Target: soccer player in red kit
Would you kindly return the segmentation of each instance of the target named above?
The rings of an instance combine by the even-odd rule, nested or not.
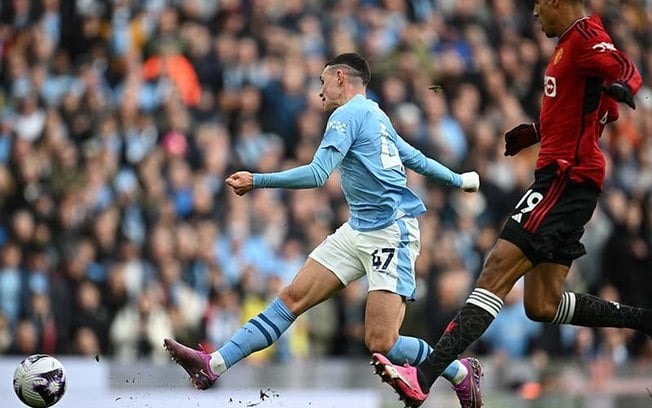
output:
[[[533,14],[539,21],[546,36],[560,38],[545,71],[543,101],[538,123],[519,125],[505,134],[506,156],[514,155],[524,148],[538,142],[540,149],[536,164],[535,180],[516,205],[489,256],[472,292],[464,305],[451,322],[427,359],[415,367],[393,365],[382,355],[374,353],[372,362],[378,374],[394,388],[410,407],[418,407],[427,398],[429,390],[444,368],[483,334],[500,311],[505,297],[519,279],[524,276],[524,305],[528,317],[535,321],[593,327],[624,327],[639,330],[652,336],[652,311],[607,301],[592,295],[564,291],[564,284],[572,261],[586,253],[579,239],[596,206],[605,176],[605,160],[598,143],[604,124],[618,118],[618,101],[635,109],[633,96],[641,86],[642,78],[628,56],[616,49],[597,16],[587,17],[582,0],[535,0]],[[478,379],[469,384],[470,392],[476,393],[473,402],[464,407],[480,407],[482,403],[479,387],[480,369]]]

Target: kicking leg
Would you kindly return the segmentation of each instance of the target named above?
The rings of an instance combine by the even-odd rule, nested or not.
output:
[[[342,282],[328,269],[313,259],[309,258],[293,280],[265,310],[250,320],[224,345],[212,356],[216,357],[214,365],[218,375],[252,353],[268,347],[273,343],[286,331],[296,318],[310,308],[324,301],[343,288]],[[224,362],[223,366],[219,365],[220,356]]]
[[[238,362],[252,353],[268,347],[278,339],[289,327],[301,313],[329,298],[335,293],[343,288],[343,284],[331,271],[312,259],[309,258],[290,285],[281,291],[278,297],[263,311],[243,325],[224,346],[210,355],[201,350],[195,350],[182,345],[171,339],[164,339],[164,345],[174,360],[188,372],[195,387],[199,389],[205,389],[211,387],[219,375]]]

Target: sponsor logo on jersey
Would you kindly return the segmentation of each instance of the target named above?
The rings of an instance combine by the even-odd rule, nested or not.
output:
[[[611,43],[603,42],[599,42],[601,43],[596,44],[591,48],[600,52],[612,51],[616,50],[615,46]]]
[[[347,124],[343,122],[335,120],[328,122],[327,127],[326,125],[326,130],[328,130],[332,128],[338,132],[339,133],[344,133],[346,132]]]
[[[556,80],[556,78],[551,76],[545,76],[544,79],[544,92],[545,96],[552,97],[556,97],[557,93]]]

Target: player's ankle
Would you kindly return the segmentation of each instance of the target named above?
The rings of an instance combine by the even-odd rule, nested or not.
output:
[[[213,372],[218,376],[225,372],[228,368],[225,361],[223,357],[219,351],[214,351],[216,352],[211,353],[211,358],[209,362],[210,367]]]

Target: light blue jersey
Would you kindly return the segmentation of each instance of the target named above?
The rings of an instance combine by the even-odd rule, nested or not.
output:
[[[341,177],[341,186],[350,209],[349,223],[353,229],[360,231],[378,230],[388,226],[401,216],[416,216],[426,211],[425,205],[419,197],[407,187],[406,167],[451,186],[461,187],[461,176],[433,160],[428,158],[406,142],[397,134],[388,117],[375,102],[361,95],[357,95],[335,110],[329,118],[323,138],[312,162],[308,165],[277,173],[254,174],[254,187],[307,188],[322,186],[334,169],[339,166]]]
[[[335,110],[329,118],[321,145],[327,147],[333,147],[345,156],[340,165],[342,189],[350,208],[350,225],[357,230],[374,230],[383,228],[394,222],[399,214],[415,216],[427,211],[421,199],[407,187],[407,179],[398,146],[398,136],[386,114],[382,111],[375,102],[358,95],[342,106]]]

